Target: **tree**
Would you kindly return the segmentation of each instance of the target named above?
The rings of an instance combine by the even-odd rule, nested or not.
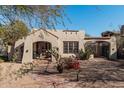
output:
[[[44,5],[40,6],[27,5],[29,6],[24,5],[20,5],[16,6],[12,5],[11,6],[7,6],[3,5],[5,6],[0,6],[0,36],[6,45],[11,45],[11,55],[13,55],[14,50],[14,46],[16,41],[24,36],[26,36],[28,32],[28,28],[33,28],[35,26],[45,30],[48,29],[52,29],[56,30],[56,25],[60,24],[64,26],[65,26],[63,21],[65,14],[63,8],[63,6],[48,6],[50,5],[42,6]],[[25,24],[27,24],[27,28],[26,26]]]
[[[124,25],[122,25],[120,29],[121,36],[122,35],[124,35]]]
[[[29,30],[25,23],[21,22],[23,21],[17,20],[15,21],[14,21],[11,23],[0,27],[0,38],[3,40],[4,44],[8,46],[9,44],[11,47],[11,51],[9,57],[10,55],[10,59],[11,59],[13,54],[14,54],[14,49],[15,43],[17,40],[22,38],[28,35]]]
[[[102,32],[101,35],[103,37],[107,37],[110,36],[108,37],[115,35],[113,31],[104,31],[106,32]]]
[[[0,16],[3,16],[1,17],[0,18],[0,24],[6,24],[6,23],[14,21],[19,19],[24,21],[29,25],[27,26],[33,27],[35,22],[35,26],[37,26],[44,29],[48,28],[51,29],[55,29],[56,27],[56,25],[61,24],[64,26],[64,24],[63,20],[65,15],[63,6],[51,6],[53,5],[49,6],[50,5],[42,6],[44,5],[40,6],[35,6],[31,5],[33,6],[29,5],[28,6],[24,5],[20,5],[16,6],[10,5],[12,6],[0,6]]]

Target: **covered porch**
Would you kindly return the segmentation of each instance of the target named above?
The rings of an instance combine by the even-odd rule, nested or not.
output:
[[[49,52],[48,54],[48,49],[49,51],[52,47],[52,44],[50,42],[42,41],[37,41],[39,42],[34,42],[33,45],[33,59],[37,59],[41,58],[39,59],[47,58],[51,58],[51,54]]]
[[[87,47],[91,49],[93,51],[94,57],[102,57],[109,58],[110,50],[110,43],[103,41],[97,41],[95,42],[89,42],[85,43],[85,47]]]
[[[90,37],[83,39],[85,40],[85,44],[92,48],[93,52],[94,52],[94,56],[97,57],[104,57],[108,58],[112,60],[116,60],[117,58],[117,50],[116,43],[116,39],[113,35],[112,37]]]

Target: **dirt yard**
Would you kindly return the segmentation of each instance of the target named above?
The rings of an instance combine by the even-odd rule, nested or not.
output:
[[[49,73],[48,72],[44,72],[46,65],[47,65],[45,60],[35,62],[36,66],[33,71],[30,72],[26,74],[19,78],[16,78],[16,75],[14,74],[22,65],[23,64],[13,63],[0,63],[0,87],[13,87],[18,88],[16,87],[23,88],[55,88],[80,88],[78,87],[85,88],[91,88],[96,87],[98,88],[105,87],[109,88],[114,87],[124,87],[124,65],[121,65],[121,67],[119,62],[105,60],[105,59],[98,58],[91,61],[80,61],[81,67],[81,71],[79,75],[79,81],[76,81],[76,75],[77,71],[72,69],[70,70],[64,70],[64,73],[60,74],[57,71],[55,67],[55,64],[50,64],[48,69]]]

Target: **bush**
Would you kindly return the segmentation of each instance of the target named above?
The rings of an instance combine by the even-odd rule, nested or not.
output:
[[[85,60],[86,58],[86,53],[81,49],[79,52],[79,59],[81,60]]]
[[[67,58],[62,58],[60,62],[61,63],[62,63],[63,68],[68,69],[78,69],[79,67],[79,62],[75,59],[71,57]]]
[[[20,67],[17,71],[13,72],[16,76],[15,79],[19,78],[23,78],[21,77],[23,76],[31,71],[33,71],[33,68],[36,66],[31,63],[26,63],[22,65],[21,68]]]
[[[81,60],[85,60],[89,59],[90,55],[94,53],[93,52],[91,48],[87,47],[86,49],[85,47],[85,52],[81,49],[79,52],[79,59]]]
[[[16,53],[14,53],[14,55],[12,57],[12,62],[16,62],[18,57]]]
[[[8,57],[6,56],[0,55],[0,61],[4,62],[8,61]]]
[[[65,68],[69,69],[72,68],[71,64],[73,60],[70,56],[69,58],[63,58],[64,60]]]

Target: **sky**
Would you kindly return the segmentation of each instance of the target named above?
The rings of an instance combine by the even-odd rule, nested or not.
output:
[[[84,30],[85,32],[86,33],[92,36],[100,36],[102,32],[109,30],[112,31],[119,31],[119,27],[124,24],[124,6],[114,5],[116,6],[107,5],[109,6],[105,5],[99,5],[95,6],[91,5],[67,5],[69,6],[65,6],[65,10],[64,10],[66,15],[68,16],[72,23],[71,23],[66,19],[64,20],[65,22],[66,27],[60,26],[62,25],[57,26],[57,29],[61,29],[78,30]]]

